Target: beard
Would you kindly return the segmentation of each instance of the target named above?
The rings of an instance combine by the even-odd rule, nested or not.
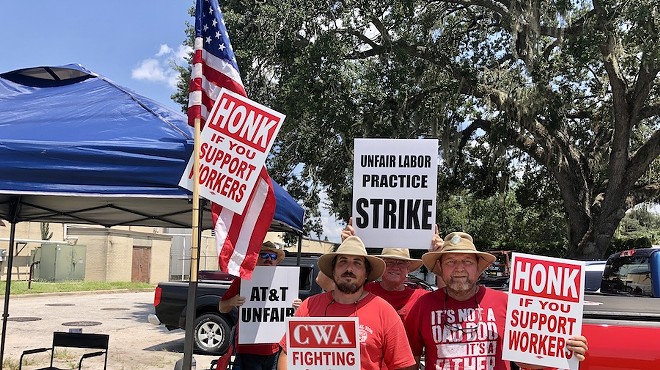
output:
[[[343,283],[336,284],[337,289],[341,292],[347,294],[351,294],[356,293],[359,289],[363,287],[364,284],[352,283],[343,282]]]
[[[468,277],[468,278],[458,280],[451,277],[445,281],[445,283],[448,289],[458,292],[462,293],[467,292],[475,288],[476,282],[472,280]]]
[[[351,294],[355,293],[361,289],[364,285],[364,280],[362,283],[355,281],[357,282],[345,282],[341,281],[343,282],[336,283],[336,288],[341,292],[347,294]],[[347,276],[355,277],[355,275],[348,273],[344,275]]]

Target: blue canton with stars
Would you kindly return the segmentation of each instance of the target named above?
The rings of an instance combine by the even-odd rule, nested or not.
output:
[[[219,58],[223,59],[232,65],[234,69],[239,70],[237,63],[226,28],[223,16],[218,4],[218,0],[203,0],[203,6],[196,6],[196,12],[202,12],[201,17],[199,13],[196,16],[196,37],[203,37],[203,48],[208,52]],[[198,3],[202,1],[198,0]]]

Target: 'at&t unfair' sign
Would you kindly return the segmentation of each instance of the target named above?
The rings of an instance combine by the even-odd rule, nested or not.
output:
[[[276,136],[285,118],[282,114],[223,88],[208,117],[205,128],[201,131],[199,183],[200,195],[209,200],[237,213],[242,214],[257,179]],[[192,191],[193,187],[193,158],[192,156],[179,183],[180,186]]]

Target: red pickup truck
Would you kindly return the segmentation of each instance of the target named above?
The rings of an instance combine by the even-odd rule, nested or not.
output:
[[[615,253],[608,258],[603,274],[600,293],[586,293],[585,300],[583,326],[582,333],[589,339],[589,349],[585,361],[580,363],[580,370],[612,370],[616,369],[643,370],[660,370],[660,248],[646,248]]]

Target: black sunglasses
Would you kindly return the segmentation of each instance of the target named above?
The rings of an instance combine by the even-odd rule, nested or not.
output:
[[[260,258],[265,260],[269,259],[273,260],[277,260],[277,254],[273,252],[261,252],[260,254]]]

